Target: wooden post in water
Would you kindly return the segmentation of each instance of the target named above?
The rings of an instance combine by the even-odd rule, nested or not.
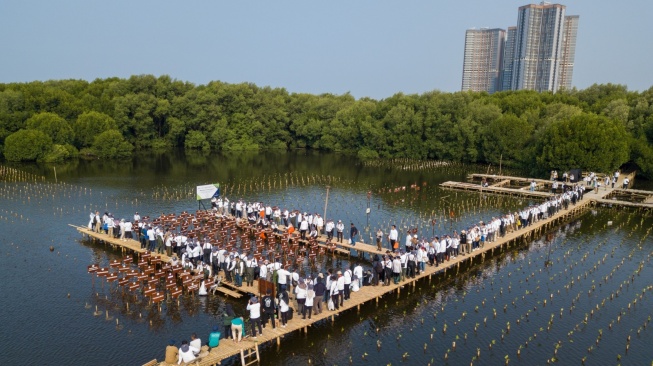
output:
[[[327,211],[329,195],[330,186],[328,185],[327,184],[326,189],[327,189],[326,194],[324,210],[324,220],[328,219],[327,218]]]

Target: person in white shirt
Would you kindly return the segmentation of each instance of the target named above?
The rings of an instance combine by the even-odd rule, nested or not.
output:
[[[406,251],[411,251],[413,246],[412,239],[413,239],[410,233],[410,231],[408,231],[407,234],[405,241],[405,245]]]
[[[257,297],[253,296],[249,301],[246,309],[250,312],[250,321],[252,332],[252,338],[255,339],[257,338],[257,334],[256,330],[258,326],[258,332],[262,335],[262,329],[260,308],[260,304]]]
[[[304,306],[307,294],[307,286],[305,282],[301,277],[298,282],[298,285],[294,287],[294,292],[296,295],[296,299],[298,306],[298,313],[305,314],[304,311]]]
[[[353,274],[351,269],[347,268],[349,269],[346,269],[343,275],[344,279],[344,300],[349,300],[350,296],[350,288]]]
[[[398,238],[398,232],[395,225],[394,226],[393,224],[388,237],[390,241],[392,249],[398,249],[398,245],[396,245]]]
[[[278,269],[277,270],[277,275],[278,277],[277,282],[278,288],[277,292],[281,292],[282,287],[287,288],[288,275],[289,277],[291,273],[284,268],[280,268]]]
[[[313,308],[315,295],[314,289],[312,284],[308,284],[310,285],[307,285],[307,293],[303,309],[302,315],[303,319],[306,319],[306,313],[308,313],[308,319],[310,320],[313,312]],[[320,300],[322,299],[317,299]]]
[[[198,350],[201,350],[201,346],[202,346],[201,340],[197,337],[196,333],[192,333],[191,336],[191,341],[189,344],[190,347],[193,347]]]
[[[325,229],[328,241],[329,239],[330,241],[333,237],[333,231],[335,227],[335,225],[333,221],[332,220],[328,220],[326,224]]]
[[[338,222],[336,225],[337,237],[337,241],[341,243],[343,242],[343,237],[344,225],[341,220],[338,220]]]
[[[344,306],[344,299],[345,283],[345,279],[341,271],[337,271],[337,278],[336,283],[338,291],[338,297],[340,304],[340,306]],[[339,306],[336,307],[338,310]]]
[[[357,278],[359,286],[360,287],[364,286],[363,285],[363,269],[361,265],[359,264],[357,264],[354,268],[353,270],[353,274],[355,278]]]
[[[318,214],[317,213],[315,220],[314,218],[314,223],[317,229],[318,234],[324,232],[322,231],[324,224],[324,219]]]
[[[267,261],[266,259],[263,263],[260,263],[259,268],[259,276],[260,278],[268,280],[267,276],[268,272],[268,268]]]
[[[332,303],[334,307],[334,310],[339,310],[339,293],[337,281],[338,281],[337,278],[334,274],[331,278],[330,282],[329,291],[331,298]]]
[[[309,228],[309,224],[307,220],[305,219],[303,219],[300,223],[300,227],[299,227],[301,239],[306,239],[306,234]]]
[[[190,346],[186,340],[183,340],[181,346],[179,350],[178,360],[178,364],[181,364],[183,362],[187,364],[192,362],[196,360],[196,355],[199,354],[199,349],[194,347]]]

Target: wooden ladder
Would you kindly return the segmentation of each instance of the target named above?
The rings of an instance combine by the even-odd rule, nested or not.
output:
[[[255,346],[247,349],[242,349],[240,350],[241,362],[242,366],[248,366],[260,362],[258,343]],[[251,360],[247,361],[247,360],[251,358]]]

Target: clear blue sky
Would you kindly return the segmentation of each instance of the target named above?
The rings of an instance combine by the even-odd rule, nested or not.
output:
[[[451,92],[460,90],[465,30],[474,27],[506,27],[516,25],[518,7],[529,2],[512,0],[419,0],[397,1],[374,0],[286,1],[212,1],[118,0],[105,1],[83,0],[4,0],[0,4],[0,83],[69,78],[90,80],[115,76],[126,77],[136,74],[169,75],[176,79],[203,84],[215,79],[231,83],[251,82],[261,86],[283,87],[292,92],[351,94],[357,97],[387,98],[397,92],[418,93],[434,90]],[[653,56],[653,0],[608,1],[604,0],[565,1],[568,15],[580,15],[573,85],[578,88],[609,82],[627,85],[630,90],[645,90],[653,86],[650,67]]]

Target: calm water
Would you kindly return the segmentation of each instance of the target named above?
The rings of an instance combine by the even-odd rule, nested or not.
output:
[[[0,284],[4,314],[0,339],[9,363],[57,365],[71,364],[138,365],[154,358],[162,359],[165,346],[170,337],[178,342],[196,331],[204,340],[213,324],[219,324],[225,299],[186,297],[177,303],[164,304],[161,311],[86,274],[86,265],[106,262],[121,255],[99,244],[79,241],[80,235],[66,224],[86,225],[90,209],[111,212],[118,217],[129,217],[135,212],[154,214],[197,210],[197,203],[193,199],[195,185],[222,182],[223,192],[233,199],[260,200],[287,207],[323,213],[327,184],[330,188],[327,217],[355,222],[368,242],[370,234],[395,222],[399,228],[417,227],[423,236],[442,233],[527,205],[527,201],[438,190],[437,183],[448,180],[464,180],[466,174],[484,168],[452,166],[438,168],[391,165],[368,167],[347,156],[297,152],[289,153],[218,155],[149,154],[124,162],[77,162],[56,167],[58,183],[54,183],[53,166],[25,165],[14,166],[30,175],[9,173],[0,184],[0,265],[4,279]],[[651,364],[651,309],[652,241],[649,235],[653,219],[636,212],[599,208],[517,249],[440,276],[431,283],[421,281],[416,290],[386,296],[377,306],[372,303],[340,315],[333,326],[328,322],[311,328],[308,335],[292,334],[283,339],[281,349],[270,343],[262,348],[263,364],[284,365],[384,364],[504,364],[540,365],[549,362],[598,364]],[[318,270],[346,265],[347,261],[321,260]],[[244,313],[245,300],[231,302],[238,312]],[[364,213],[369,204],[369,219]],[[548,258],[553,265],[543,266]],[[96,307],[103,315],[95,316]]]

